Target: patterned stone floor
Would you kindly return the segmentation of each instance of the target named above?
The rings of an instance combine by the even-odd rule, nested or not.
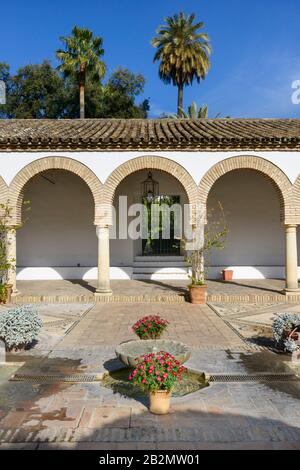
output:
[[[168,416],[154,416],[148,412],[146,399],[139,400],[126,397],[102,387],[99,382],[79,383],[48,382],[41,380],[9,381],[8,377],[14,372],[33,375],[74,374],[98,373],[121,366],[115,358],[114,349],[119,342],[132,338],[130,327],[137,318],[148,313],[157,313],[171,321],[167,337],[180,340],[192,346],[193,352],[188,365],[211,374],[238,374],[249,377],[259,372],[284,373],[289,356],[279,355],[266,348],[259,347],[231,325],[238,321],[255,321],[268,326],[270,315],[291,307],[284,305],[247,305],[213,304],[213,308],[192,306],[188,304],[159,305],[131,304],[88,305],[76,304],[39,304],[38,308],[44,318],[44,327],[37,346],[24,354],[12,354],[6,358],[10,361],[20,361],[20,368],[11,363],[4,375],[0,366],[0,450],[11,448],[46,449],[222,449],[300,449],[300,382],[294,377],[269,381],[265,378],[243,382],[217,382],[200,391],[184,397],[172,399],[172,410]],[[300,306],[293,306],[296,312]]]

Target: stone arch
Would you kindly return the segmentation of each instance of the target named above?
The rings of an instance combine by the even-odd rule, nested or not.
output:
[[[214,184],[219,178],[229,172],[242,169],[248,169],[256,171],[264,176],[272,185],[275,189],[278,195],[280,204],[280,218],[283,223],[294,223],[295,215],[295,209],[293,203],[293,187],[290,181],[284,172],[278,167],[272,163],[260,157],[250,156],[236,156],[220,161],[208,170],[199,183],[199,202],[203,204],[206,207],[208,195]]]
[[[154,156],[143,156],[134,158],[118,166],[108,177],[103,187],[103,200],[102,198],[104,218],[106,217],[108,225],[111,223],[110,217],[110,213],[108,208],[112,206],[115,192],[119,184],[128,176],[133,173],[143,170],[154,170],[163,171],[173,176],[181,183],[185,190],[190,204],[192,208],[196,207],[198,195],[198,189],[197,185],[192,177],[183,166],[172,160],[167,158]]]
[[[9,186],[8,193],[9,200],[12,207],[12,213],[15,224],[20,224],[21,222],[23,197],[26,184],[36,175],[45,171],[52,169],[66,170],[79,176],[88,186],[93,196],[95,207],[95,224],[98,224],[100,202],[101,198],[102,184],[95,174],[86,166],[78,161],[70,158],[54,156],[56,157],[45,157],[34,161],[21,169],[14,178]]]

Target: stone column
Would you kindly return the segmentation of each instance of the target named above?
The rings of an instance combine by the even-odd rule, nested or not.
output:
[[[7,283],[12,285],[12,294],[16,295],[18,293],[16,285],[16,231],[15,227],[10,227],[6,234],[7,258],[10,263],[12,266],[9,270],[8,268],[7,277]]]
[[[285,292],[290,293],[299,291],[298,286],[298,269],[297,246],[297,225],[285,225],[286,241],[286,287]]]
[[[98,239],[98,283],[96,291],[96,296],[107,296],[112,294],[112,291],[110,287],[110,261],[109,238],[109,226],[97,226],[96,230]]]

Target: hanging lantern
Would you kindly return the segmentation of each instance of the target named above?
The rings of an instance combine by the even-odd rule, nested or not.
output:
[[[154,180],[153,179],[151,170],[150,172],[149,170],[147,179],[141,183],[141,187],[142,193],[144,198],[146,198],[148,202],[151,202],[158,196],[159,192],[159,183]]]

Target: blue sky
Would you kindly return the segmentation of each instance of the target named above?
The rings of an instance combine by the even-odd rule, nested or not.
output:
[[[300,117],[300,105],[293,105],[291,99],[292,92],[291,85],[294,80],[300,80],[299,0],[105,0],[54,0],[48,1],[26,0],[1,3],[1,26],[0,61],[9,62],[13,72],[19,67],[28,63],[37,63],[48,57],[56,65],[54,52],[60,45],[59,37],[69,34],[74,24],[89,28],[104,38],[105,60],[109,72],[121,65],[137,73],[141,73],[146,77],[145,97],[151,100],[151,117],[156,117],[163,112],[172,113],[176,111],[176,88],[162,83],[158,77],[158,65],[153,63],[154,50],[149,42],[165,17],[181,10],[187,13],[195,12],[199,20],[205,21],[205,29],[210,35],[213,48],[212,67],[205,81],[186,88],[184,97],[185,107],[195,100],[198,104],[208,103],[211,116],[218,113],[235,117]]]

